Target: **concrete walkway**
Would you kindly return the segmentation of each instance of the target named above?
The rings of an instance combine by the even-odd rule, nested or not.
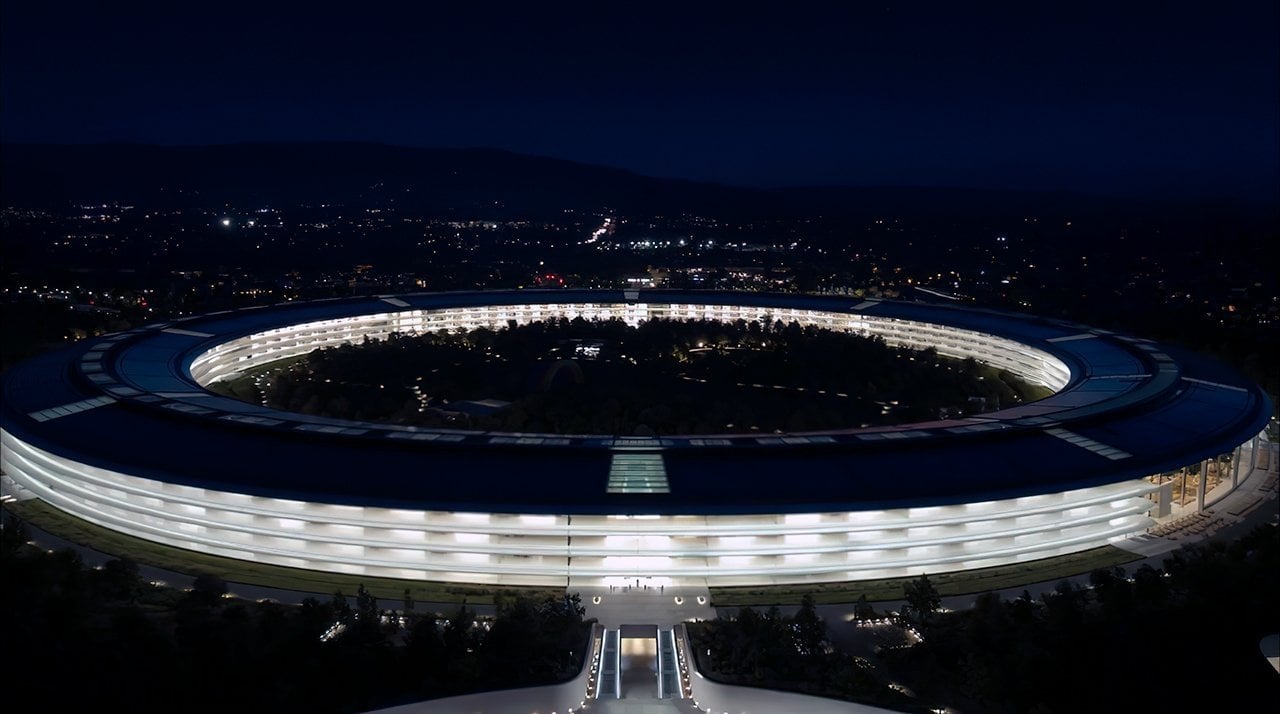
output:
[[[571,583],[570,591],[579,593],[588,618],[594,618],[607,628],[615,628],[628,624],[655,625],[665,630],[681,622],[699,619],[714,619],[717,613],[710,605],[710,595],[707,587],[666,587],[658,586],[647,588],[632,586],[628,589],[616,586],[612,588],[595,585],[582,585]]]

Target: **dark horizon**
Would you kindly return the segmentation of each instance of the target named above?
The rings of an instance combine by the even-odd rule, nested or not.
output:
[[[754,189],[768,191],[791,191],[807,189],[863,189],[964,191],[1019,194],[1075,195],[1107,199],[1130,199],[1160,203],[1186,201],[1215,204],[1222,203],[1271,209],[1280,208],[1280,173],[1276,177],[1275,186],[1263,183],[1255,190],[1191,190],[1175,188],[1142,186],[1131,189],[1091,186],[1020,186],[999,182],[979,183],[904,180],[896,183],[817,182],[765,183],[653,173],[625,166],[490,145],[417,145],[372,139],[249,139],[211,142],[152,142],[123,139],[103,141],[16,141],[5,137],[0,146],[49,147],[129,147],[167,149],[210,149],[231,147],[332,146],[361,146],[442,152],[465,152],[488,153],[559,162],[625,173],[642,178],[737,189]]]

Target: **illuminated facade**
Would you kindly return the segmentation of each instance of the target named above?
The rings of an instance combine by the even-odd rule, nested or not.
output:
[[[825,297],[661,291],[619,292],[563,290],[387,296],[318,302],[209,315],[86,341],[72,350],[28,363],[7,374],[0,451],[7,491],[20,498],[34,497],[101,526],[172,546],[279,565],[372,576],[464,582],[553,585],[654,578],[661,582],[716,585],[853,580],[985,567],[1075,552],[1145,531],[1157,516],[1205,504],[1212,473],[1221,493],[1235,485],[1253,450],[1237,450],[1263,427],[1271,409],[1259,389],[1219,366],[1151,343],[1069,323],[975,310]],[[212,395],[202,387],[278,359],[361,339],[577,316],[638,322],[658,318],[795,322],[879,337],[886,342],[988,363],[1055,392],[1045,400],[968,418],[912,425],[812,433],[659,437],[478,433],[343,421],[281,412]],[[1162,475],[1190,466],[1200,474],[1194,500]]]

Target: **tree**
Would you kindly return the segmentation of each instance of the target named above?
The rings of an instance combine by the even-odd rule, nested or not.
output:
[[[363,584],[359,584],[357,591],[357,610],[360,617],[370,619],[376,620],[379,614],[376,597],[365,588]]]
[[[904,586],[904,596],[906,600],[906,605],[904,609],[911,619],[915,619],[921,624],[927,624],[933,613],[941,607],[941,598],[937,590],[929,580],[927,574],[922,574],[918,579],[907,582]]]
[[[424,678],[433,684],[439,681],[445,681],[445,673],[447,662],[447,655],[442,634],[434,617],[426,616],[415,620],[410,626],[406,649],[407,669],[413,678]]]
[[[216,575],[205,573],[199,573],[193,580],[191,594],[192,598],[209,606],[214,605],[224,595],[228,592],[227,584],[223,579]]]
[[[15,518],[8,518],[0,527],[0,548],[6,556],[17,552],[31,538],[23,522]]]
[[[142,591],[138,565],[133,561],[127,558],[111,559],[98,572],[98,579],[102,589],[102,594],[109,599],[122,600],[133,602]]]
[[[1133,608],[1133,588],[1125,578],[1125,572],[1122,568],[1116,567],[1112,569],[1099,568],[1090,573],[1090,582],[1095,598],[1102,604],[1103,612],[1112,617],[1123,619],[1127,618]]]
[[[854,614],[858,619],[867,620],[875,617],[875,610],[870,604],[865,593],[860,595],[854,606]]]
[[[1167,599],[1169,591],[1169,586],[1162,572],[1144,563],[1134,574],[1134,595],[1139,608],[1151,610],[1164,605]]]
[[[354,617],[349,623],[348,629],[344,637],[349,640],[364,645],[381,645],[386,644],[386,637],[381,624],[381,612],[378,608],[377,598],[360,583],[357,590],[356,600],[357,604]]]
[[[565,607],[566,615],[572,619],[576,616],[576,620],[580,622],[586,613],[586,607],[582,605],[580,593],[576,592],[570,595],[566,594],[564,603]]]
[[[823,654],[827,648],[826,625],[816,610],[815,602],[812,594],[804,594],[800,608],[793,620],[793,627],[796,649],[803,655],[812,657]]]
[[[345,596],[340,589],[333,593],[330,603],[330,609],[333,616],[338,620],[342,622],[346,622],[350,620],[352,615],[352,610],[346,596]]]

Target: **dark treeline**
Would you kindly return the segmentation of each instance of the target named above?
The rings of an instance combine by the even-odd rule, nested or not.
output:
[[[449,616],[414,612],[410,601],[402,613],[381,612],[373,595],[360,588],[353,608],[341,593],[324,602],[312,598],[297,606],[222,597],[227,585],[215,577],[200,577],[189,592],[154,586],[140,579],[136,564],[113,559],[99,569],[86,567],[73,551],[46,552],[28,545],[21,526],[4,524],[0,606],[11,695],[25,691],[31,711],[226,712],[356,712],[477,690],[541,685],[570,679],[580,671],[590,627],[576,598],[499,600],[496,619],[481,621],[465,606]]]
[[[867,660],[844,653],[833,646],[828,638],[826,624],[816,611],[813,599],[807,595],[795,615],[782,615],[776,606],[762,613],[745,606],[733,618],[687,623],[687,631],[700,671],[715,680],[733,684],[797,691],[822,696],[848,699],[908,711],[924,711],[903,694],[890,688]]]
[[[272,407],[333,417],[432,426],[551,433],[673,434],[820,430],[927,420],[1009,406],[1044,394],[1009,374],[973,362],[941,358],[936,351],[889,347],[881,339],[779,322],[649,320],[633,328],[620,321],[560,320],[454,333],[432,333],[320,350],[271,379],[264,396]],[[498,399],[511,405],[492,413],[469,413],[452,405],[458,400]]]

